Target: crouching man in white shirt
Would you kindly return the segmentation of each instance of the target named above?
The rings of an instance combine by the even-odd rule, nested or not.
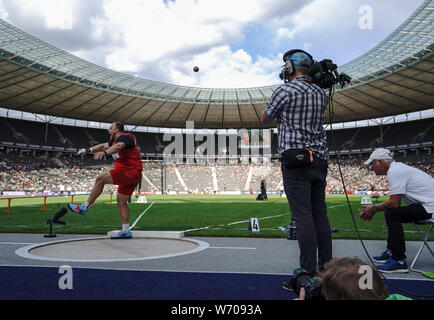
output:
[[[428,174],[416,168],[412,167],[400,162],[395,162],[390,151],[382,148],[378,148],[372,153],[370,157],[365,163],[366,166],[372,164],[372,170],[378,175],[386,175],[390,190],[390,196],[389,200],[379,204],[367,206],[359,213],[362,220],[371,220],[377,211],[385,211],[385,218],[388,229],[387,250],[377,256],[373,256],[373,260],[378,264],[377,269],[382,272],[391,273],[401,273],[408,272],[405,251],[405,241],[402,223],[410,223],[419,220],[425,220],[431,218],[434,211],[434,179]],[[401,206],[401,199],[405,202],[407,206]]]

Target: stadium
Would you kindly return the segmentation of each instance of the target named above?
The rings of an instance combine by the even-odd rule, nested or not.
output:
[[[77,57],[27,33],[4,20],[0,20],[0,211],[1,282],[8,284],[9,290],[1,289],[0,296],[3,300],[18,299],[251,300],[291,300],[297,296],[281,289],[280,285],[298,265],[298,245],[287,232],[292,217],[284,191],[278,149],[277,123],[262,125],[261,115],[278,85],[243,88],[199,88],[163,83],[111,70]],[[329,219],[333,228],[333,249],[336,256],[357,256],[364,260],[368,259],[358,237],[365,240],[370,253],[382,249],[387,238],[384,216],[380,214],[368,223],[357,219],[363,197],[375,202],[386,201],[389,191],[386,176],[379,176],[362,165],[377,147],[392,150],[396,160],[411,165],[433,176],[434,126],[433,53],[434,1],[426,0],[395,30],[372,50],[337,68],[352,78],[350,85],[335,90],[333,112],[325,113],[329,163],[326,192]],[[79,150],[107,142],[110,123],[120,122],[136,137],[143,165],[142,180],[129,202],[131,222],[136,222],[133,248],[115,247],[104,238],[120,226],[116,197],[117,185],[107,186],[85,218],[69,213],[63,218],[67,225],[50,224],[52,214],[69,203],[84,201],[91,190],[97,176],[113,167],[114,160],[108,156],[95,161],[92,154],[78,155]],[[431,225],[417,226],[408,223],[404,226],[409,263],[418,255],[416,270],[404,275],[386,277],[389,292],[405,294],[415,299],[433,299],[434,283],[418,270],[434,272],[434,259],[426,247],[433,243],[433,233],[424,243],[419,236],[428,234]],[[58,290],[59,265],[71,265],[77,280],[74,290]],[[267,186],[268,201],[256,201],[262,182]],[[26,284],[38,274],[42,275],[37,285],[29,289]],[[51,243],[42,236],[48,232],[58,234]],[[13,283],[17,272],[23,277],[21,282]],[[260,224],[258,230],[252,230],[252,221]],[[128,293],[115,287],[129,286]],[[144,247],[153,247],[153,252],[144,252]],[[161,288],[151,293],[148,286]],[[110,281],[117,277],[121,284]]]

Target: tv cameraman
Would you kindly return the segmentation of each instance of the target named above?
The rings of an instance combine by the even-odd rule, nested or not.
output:
[[[328,101],[328,97],[322,88],[313,82],[309,74],[314,61],[311,55],[305,51],[296,49],[286,52],[283,58],[285,63],[280,76],[286,82],[274,91],[270,102],[262,114],[261,120],[264,125],[271,123],[273,119],[277,119],[278,136],[278,151],[282,164],[282,172],[284,188],[292,215],[297,225],[297,237],[300,250],[300,267],[314,275],[332,258],[332,250],[331,229],[327,214],[325,199],[325,193],[327,170],[327,147],[326,134],[323,127],[324,114]],[[288,282],[284,282],[282,286],[287,289]]]
[[[261,195],[263,200],[268,200],[268,198],[266,190],[266,185],[265,180],[262,180],[261,183],[261,188],[260,186],[261,191]]]

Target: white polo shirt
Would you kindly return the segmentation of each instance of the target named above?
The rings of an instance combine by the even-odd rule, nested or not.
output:
[[[398,194],[402,195],[402,200],[408,205],[416,203],[420,203],[428,213],[434,213],[434,179],[428,174],[416,168],[407,165],[403,163],[394,161],[391,164],[387,173],[387,178],[390,190],[390,195],[394,195]]]

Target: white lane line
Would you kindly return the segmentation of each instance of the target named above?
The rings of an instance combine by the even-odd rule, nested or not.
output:
[[[31,243],[17,242],[0,242],[0,245],[31,245],[35,243]]]
[[[134,228],[137,223],[141,218],[154,204],[154,202],[152,202],[139,216],[129,229],[130,231]]]
[[[347,206],[346,202],[345,204],[335,205],[327,207],[327,209],[330,209],[340,207]]]
[[[281,214],[272,216],[262,217],[258,218],[258,220],[263,220],[273,218],[279,217],[287,215],[289,215],[289,213],[283,213],[285,214]],[[246,220],[242,221],[238,221],[227,224],[228,226],[231,225],[244,223],[249,222],[249,220]]]
[[[213,226],[209,226],[197,228],[192,229],[184,230],[185,233],[195,231],[204,230],[217,227],[219,226],[223,227],[226,225],[222,224],[219,224],[221,225]],[[286,213],[282,214],[271,216],[263,217],[257,219],[259,220],[268,219],[273,218],[289,215],[289,213]],[[238,221],[226,224],[229,226],[237,224],[246,223],[250,221],[248,220],[244,220],[242,221]]]
[[[255,250],[258,248],[248,247],[216,247],[212,246],[214,247],[207,247],[210,249],[226,249],[243,250]]]
[[[156,256],[149,256],[129,258],[114,258],[92,259],[71,258],[61,257],[57,258],[53,257],[40,256],[30,253],[31,250],[40,247],[59,244],[59,243],[63,243],[79,241],[108,239],[105,237],[93,237],[91,238],[82,238],[61,240],[57,241],[34,244],[28,246],[22,247],[15,251],[15,254],[24,258],[39,260],[50,261],[59,261],[82,262],[114,262],[137,261],[158,259],[165,258],[169,258],[195,253],[206,249],[210,246],[208,243],[200,240],[187,238],[177,239],[175,240],[182,241],[192,242],[198,245],[197,247],[190,250]]]

